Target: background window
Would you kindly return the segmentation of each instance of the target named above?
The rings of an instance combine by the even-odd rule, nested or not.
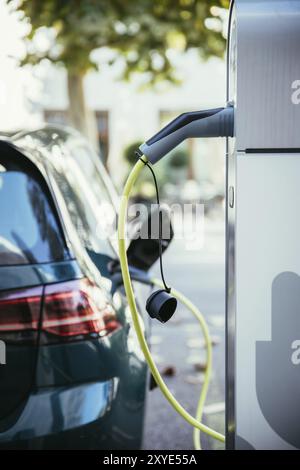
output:
[[[68,123],[68,116],[67,111],[63,110],[44,110],[44,118],[45,122],[52,124],[63,125],[67,125]]]
[[[109,146],[109,115],[108,111],[96,111],[97,128],[98,134],[98,139],[100,151],[105,167],[107,166],[106,163],[107,163]]]

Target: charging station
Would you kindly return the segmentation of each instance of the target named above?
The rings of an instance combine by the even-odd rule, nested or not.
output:
[[[235,136],[227,140],[227,236],[226,310],[227,316],[226,375],[226,445],[228,449],[300,449],[300,228],[299,215],[300,193],[300,90],[300,31],[300,0],[234,0],[231,5],[229,22],[227,98],[235,107]]]

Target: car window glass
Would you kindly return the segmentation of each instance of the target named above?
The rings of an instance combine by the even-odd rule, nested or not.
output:
[[[78,234],[87,249],[115,257],[114,249],[109,239],[112,224],[116,215],[111,198],[92,160],[88,150],[84,145],[73,145],[75,143],[61,144],[61,150],[63,154],[63,169],[58,176],[60,180],[59,185],[67,204],[69,212]]]
[[[29,174],[22,171],[9,171],[1,164],[0,181],[0,265],[25,264],[40,263],[63,260],[68,257],[65,245],[54,214],[46,196],[39,182]]]

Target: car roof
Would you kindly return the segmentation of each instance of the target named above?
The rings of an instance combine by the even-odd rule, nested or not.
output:
[[[14,147],[18,152],[22,154],[35,164],[46,178],[47,170],[50,172],[53,164],[54,147],[63,145],[70,139],[77,143],[81,143],[86,146],[91,150],[90,155],[100,172],[116,208],[118,204],[117,193],[108,175],[105,170],[97,153],[82,134],[78,131],[70,127],[63,125],[57,125],[45,124],[32,129],[25,129],[7,133],[0,133],[0,141]]]
[[[8,132],[0,132],[0,139],[7,140],[14,142],[19,140],[27,136],[29,136],[43,142],[46,146],[50,145],[54,138],[58,137],[63,141],[72,136],[73,138],[83,139],[82,135],[76,130],[69,126],[61,125],[44,124],[37,127],[12,131]]]
[[[71,138],[82,142],[88,144],[83,136],[76,130],[70,127],[62,125],[57,125],[45,124],[35,128],[18,130],[9,132],[0,132],[0,142],[5,143],[13,147],[30,160],[40,168],[45,166],[45,160],[51,161],[51,147],[59,143],[60,144],[65,142]]]

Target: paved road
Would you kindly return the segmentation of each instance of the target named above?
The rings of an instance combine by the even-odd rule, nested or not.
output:
[[[225,366],[224,345],[224,326],[225,322],[224,311],[224,223],[223,216],[219,216],[213,220],[205,219],[204,246],[200,249],[187,250],[186,243],[182,240],[174,240],[164,257],[167,282],[180,290],[190,298],[200,309],[205,315],[209,323],[210,331],[220,342],[214,346],[213,366],[214,370],[207,405],[218,404],[218,407],[208,407],[204,422],[224,433],[224,370]],[[165,377],[168,385],[179,401],[194,415],[203,375],[195,370],[195,362],[205,361],[205,350],[201,347],[202,337],[198,324],[184,308],[180,307],[168,324],[162,325],[154,322],[152,333],[152,349],[161,372],[167,366],[175,366],[176,374],[172,377]],[[149,393],[146,417],[146,427],[144,437],[144,448],[149,450],[163,449],[168,450],[181,449],[185,450],[193,448],[191,427],[180,418],[165,400],[157,388]],[[202,440],[203,448],[222,449],[223,445],[203,435]]]

